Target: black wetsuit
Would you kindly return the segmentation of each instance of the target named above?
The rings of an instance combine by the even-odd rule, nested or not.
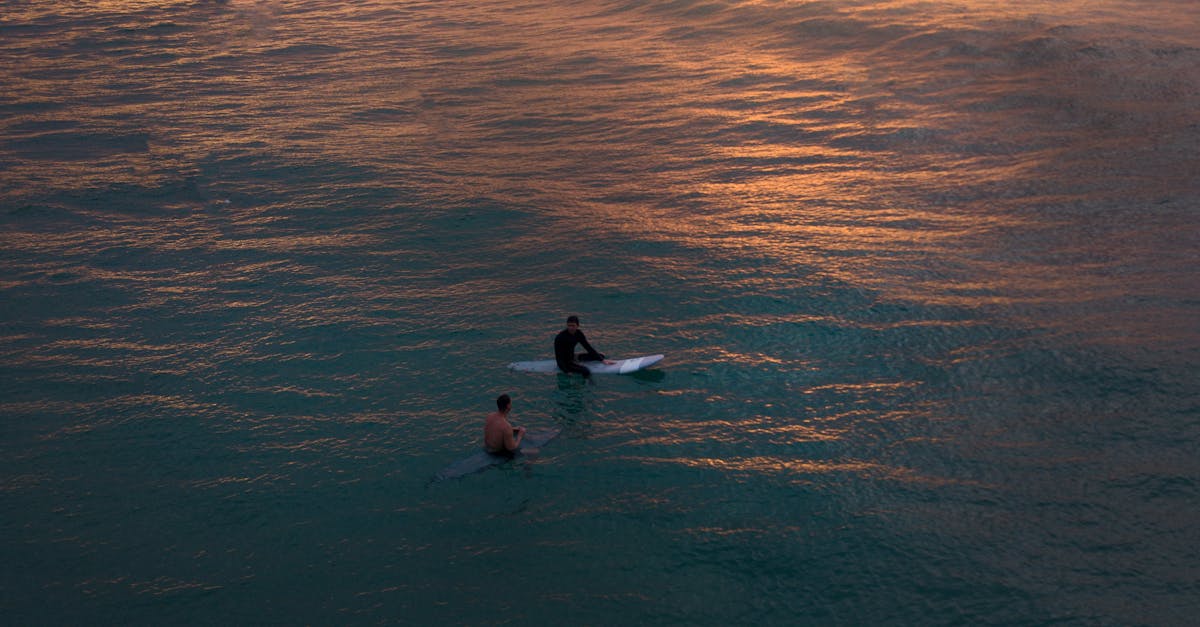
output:
[[[564,329],[555,338],[554,343],[556,363],[563,372],[581,374],[586,377],[590,375],[590,370],[576,362],[576,357],[574,353],[574,348],[578,342],[588,352],[577,357],[581,361],[601,361],[605,359],[604,355],[596,351],[588,342],[583,332],[579,329],[573,334]]]

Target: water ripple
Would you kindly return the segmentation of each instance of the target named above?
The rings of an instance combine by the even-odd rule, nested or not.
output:
[[[594,1],[280,2],[7,2],[0,24],[0,296],[0,492],[5,498],[2,551],[28,579],[12,583],[14,623],[262,620],[262,599],[275,599],[274,620],[477,623],[505,616],[524,622],[741,624],[844,623],[1185,622],[1197,539],[1186,509],[1196,498],[1196,282],[1197,4],[1177,1],[954,2]],[[455,482],[427,483],[438,467],[477,451],[481,420],[501,392],[513,394],[518,422],[563,430],[537,459],[512,462]],[[667,354],[654,371],[590,381],[506,371],[508,361],[546,357],[565,314],[582,314],[589,338],[608,355]]]

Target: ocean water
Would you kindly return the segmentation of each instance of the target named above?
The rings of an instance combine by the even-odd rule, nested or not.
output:
[[[275,1],[5,0],[0,9],[0,624],[1067,625],[1187,625],[1200,613],[1200,5],[1192,0],[990,1],[841,0]],[[436,471],[478,449],[483,418],[501,392],[514,397],[514,423],[563,431],[537,455],[452,481],[433,481]],[[613,357],[665,353],[659,367],[629,376],[574,377],[509,372],[509,361],[546,358],[567,314],[578,314],[594,346]]]

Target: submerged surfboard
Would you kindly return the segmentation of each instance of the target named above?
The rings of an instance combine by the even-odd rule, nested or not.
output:
[[[655,364],[663,359],[664,355],[659,354],[619,360],[613,360],[614,364],[606,364],[602,362],[578,362],[593,373],[600,374],[625,374],[635,372]],[[508,367],[513,370],[529,372],[540,372],[551,373],[559,371],[556,361],[552,360],[524,361],[510,363]]]
[[[456,478],[484,470],[489,467],[502,464],[513,459],[518,459],[536,451],[537,448],[542,446],[559,435],[562,429],[553,428],[534,431],[530,429],[522,439],[521,447],[511,456],[490,453],[485,450],[481,450],[470,456],[451,464],[444,468],[435,475],[435,480],[443,480]]]

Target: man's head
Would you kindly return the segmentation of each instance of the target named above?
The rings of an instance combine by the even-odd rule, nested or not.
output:
[[[567,327],[566,327],[569,332],[574,333],[578,330],[579,326],[579,320],[578,316],[574,315],[569,315],[566,322]]]
[[[510,409],[511,401],[509,395],[503,394],[498,397],[496,401],[498,409],[502,412],[506,412]]]

